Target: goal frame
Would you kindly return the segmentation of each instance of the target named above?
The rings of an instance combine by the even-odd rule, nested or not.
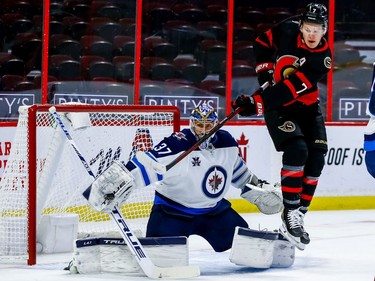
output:
[[[28,163],[29,170],[28,171],[28,184],[29,188],[28,197],[29,205],[28,216],[27,218],[29,222],[28,225],[28,257],[27,264],[32,265],[36,264],[37,254],[37,248],[36,244],[37,240],[37,173],[36,169],[32,169],[29,167],[35,167],[35,163],[37,162],[37,148],[36,150],[37,140],[36,118],[38,112],[48,112],[51,105],[33,105],[28,108],[28,126],[27,133],[28,135],[27,144],[29,148]],[[122,112],[130,111],[143,113],[144,112],[151,112],[154,110],[158,111],[171,112],[173,115],[173,131],[176,132],[180,130],[180,110],[175,106],[160,106],[138,105],[100,105],[78,104],[66,104],[62,105],[54,105],[57,111],[72,112],[111,112],[115,111]]]

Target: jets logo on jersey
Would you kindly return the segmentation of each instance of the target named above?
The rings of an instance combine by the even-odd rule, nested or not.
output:
[[[224,191],[224,186],[225,188],[227,178],[227,174],[224,168],[220,166],[214,166],[210,168],[209,168],[204,177],[202,184],[202,189],[206,196],[213,198],[219,197]]]
[[[287,121],[282,125],[277,127],[281,130],[285,132],[291,132],[295,131],[296,127],[294,123],[291,121]]]
[[[296,71],[298,67],[302,66],[305,62],[307,60],[304,58],[297,58],[299,57],[288,55],[284,55],[286,56],[281,56],[277,61],[275,66],[274,75],[274,79],[276,83],[283,80]]]

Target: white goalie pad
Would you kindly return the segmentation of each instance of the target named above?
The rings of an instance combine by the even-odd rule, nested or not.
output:
[[[295,247],[276,231],[259,231],[247,228],[237,227],[235,233],[229,258],[231,262],[242,266],[246,266],[254,268],[261,268],[263,269],[273,267],[289,267],[294,263],[295,253]]]
[[[273,253],[275,242],[278,237],[278,232],[260,231],[240,227],[236,227],[235,233],[230,254],[230,261],[238,265],[243,265],[255,268],[270,268],[272,264],[273,258]]]
[[[268,183],[261,183],[256,186],[252,184],[248,183],[242,190],[241,197],[256,205],[261,212],[268,215],[273,214],[279,213],[283,208],[283,199],[280,185],[276,184],[272,185]]]
[[[142,270],[122,238],[84,238],[76,241],[73,259],[70,265],[69,269],[71,273],[89,274],[96,273],[123,273],[128,275],[145,276]],[[149,255],[154,264],[161,267],[187,266],[189,263],[188,241],[186,237],[162,237],[158,238],[139,238],[140,242]]]
[[[294,264],[295,256],[295,246],[291,243],[285,238],[283,236],[280,232],[278,238],[275,242],[274,249],[273,257],[273,261],[271,267],[286,268],[291,266]]]
[[[134,179],[132,175],[123,164],[119,161],[114,161],[106,170],[96,178],[89,188],[85,191],[84,195],[87,199],[92,207],[97,211],[110,212],[114,205],[119,205],[125,201],[130,194],[132,190],[134,183]]]

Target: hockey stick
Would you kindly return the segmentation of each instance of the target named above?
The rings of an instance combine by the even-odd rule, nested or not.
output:
[[[121,235],[129,249],[134,256],[142,270],[148,277],[153,279],[174,278],[190,278],[200,276],[200,271],[198,266],[187,266],[165,267],[156,266],[151,260],[144,250],[144,249],[140,242],[129,227],[120,210],[115,205],[110,213],[111,217],[118,227],[120,231]],[[56,109],[53,105],[49,110],[64,133],[68,141],[88,173],[95,180],[95,176],[89,165],[75,143],[60,117],[56,111]]]
[[[243,107],[239,107],[232,112],[219,122],[216,126],[212,128],[212,130],[197,141],[194,145],[174,159],[173,161],[166,165],[157,162],[152,159],[143,152],[137,152],[136,156],[140,163],[150,166],[158,173],[163,174],[165,173],[182,160],[193,151],[199,147],[200,145],[214,134],[220,129],[230,120],[244,109]],[[265,82],[261,87],[256,90],[253,94],[264,91],[269,85],[269,82]]]

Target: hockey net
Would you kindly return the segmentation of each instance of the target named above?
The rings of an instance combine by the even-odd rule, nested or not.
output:
[[[48,111],[50,105],[34,105],[30,107],[20,107],[20,115],[10,155],[0,183],[0,260],[24,259],[30,264],[36,264],[36,253],[37,227],[43,217],[52,214],[77,214],[79,219],[78,228],[78,237],[109,235],[119,232],[107,214],[94,211],[81,194],[90,184],[92,180],[53,117]],[[163,138],[180,128],[180,117],[178,109],[172,106],[109,106],[87,105],[60,105],[55,107],[77,146],[95,174],[99,174],[114,160],[128,161],[138,150],[146,151]],[[125,204],[121,209],[133,231],[139,236],[144,236],[146,225],[155,192],[152,186],[147,187],[135,189]]]

